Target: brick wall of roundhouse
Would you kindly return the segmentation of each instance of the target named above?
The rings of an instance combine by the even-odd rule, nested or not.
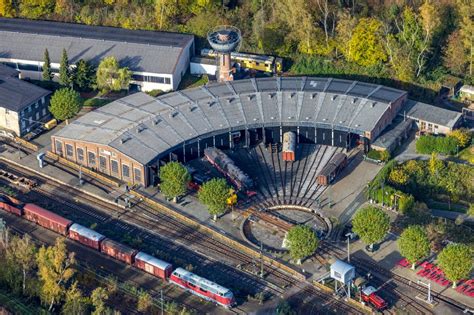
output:
[[[406,94],[401,97],[392,103],[388,109],[384,112],[376,124],[374,128],[370,133],[370,137],[371,141],[374,141],[383,131],[386,127],[390,125],[401,109],[407,98]]]
[[[58,137],[52,137],[52,151],[56,154],[56,140],[61,141],[62,143],[62,157],[63,157],[77,164],[81,164],[77,159],[77,148],[83,148],[84,160],[82,165],[104,174],[117,178],[131,184],[140,184],[144,186],[148,185],[147,180],[148,174],[145,173],[146,169],[143,165],[131,159],[127,156],[107,146],[66,139]],[[130,174],[130,178],[122,178],[122,164],[125,164],[129,166]],[[89,166],[88,152],[91,152],[95,153],[95,166]],[[141,170],[141,181],[135,183],[134,172],[135,167]],[[116,174],[112,173],[111,166],[111,160],[116,160],[118,163],[118,173]],[[106,171],[100,169],[100,162],[99,157],[103,155],[106,159]],[[66,155],[66,144],[72,145],[73,149],[73,153],[72,157]],[[115,154],[115,156],[104,154],[100,154],[101,149]]]

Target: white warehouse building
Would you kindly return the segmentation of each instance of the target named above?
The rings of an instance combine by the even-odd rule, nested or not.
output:
[[[46,21],[36,21],[17,19],[0,18],[0,62],[15,68],[21,72],[21,77],[36,80],[41,80],[45,48],[49,51],[52,71],[57,75],[63,49],[66,49],[71,65],[83,59],[97,65],[104,57],[115,56],[122,66],[126,66],[133,72],[131,84],[136,85],[141,91],[161,90],[165,91],[176,90],[189,66],[191,58],[194,54],[194,36],[187,34],[151,31],[135,30]]]

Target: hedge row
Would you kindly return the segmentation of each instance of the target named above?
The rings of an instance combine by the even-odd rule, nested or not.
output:
[[[416,152],[423,154],[430,154],[433,152],[435,152],[446,155],[455,155],[458,148],[458,143],[456,139],[452,137],[442,137],[438,136],[426,135],[427,136],[422,136],[417,140],[416,145]]]

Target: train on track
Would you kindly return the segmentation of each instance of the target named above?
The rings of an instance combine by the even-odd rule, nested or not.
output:
[[[25,204],[13,198],[0,194],[0,208],[7,212],[23,218],[78,242],[88,247],[101,252],[106,255],[142,270],[154,276],[162,279],[182,288],[187,291],[204,299],[213,302],[226,308],[230,308],[235,305],[235,299],[232,291],[224,287],[181,268],[174,269],[170,263],[163,261],[148,254],[137,250],[108,238],[97,232],[74,222],[34,204],[30,203]]]
[[[283,161],[294,162],[296,158],[296,135],[294,132],[290,131],[289,132],[285,132],[283,135],[282,156]]]
[[[231,60],[239,64],[243,68],[266,72],[271,73],[280,74],[283,70],[283,59],[278,57],[271,56],[265,55],[260,55],[245,53],[235,52],[231,52]],[[201,57],[216,57],[217,53],[211,49],[205,48],[201,50]]]
[[[246,195],[250,197],[255,195],[257,193],[253,190],[254,184],[252,179],[238,167],[235,165],[234,161],[227,156],[224,152],[217,148],[213,147],[208,148],[204,149],[204,154],[207,160],[220,172],[235,186],[237,190],[246,193]]]
[[[347,164],[347,155],[339,152],[340,153],[336,153],[327,165],[323,167],[323,168],[317,176],[317,180],[318,184],[325,186],[329,185],[331,183]]]

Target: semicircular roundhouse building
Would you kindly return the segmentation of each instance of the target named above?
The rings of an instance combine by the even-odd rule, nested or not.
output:
[[[298,143],[314,143],[342,147],[350,149],[359,141],[369,145],[393,120],[407,99],[407,92],[391,88],[357,81],[311,77],[277,77],[271,78],[249,79],[209,85],[170,93],[155,98],[143,93],[132,94],[82,116],[52,136],[52,151],[68,159],[129,183],[147,186],[153,183],[160,160],[168,160],[172,157],[184,162],[202,155],[206,147],[234,148],[236,137],[245,145],[251,145],[263,141],[267,143],[281,142],[283,133],[290,130],[296,132]]]

